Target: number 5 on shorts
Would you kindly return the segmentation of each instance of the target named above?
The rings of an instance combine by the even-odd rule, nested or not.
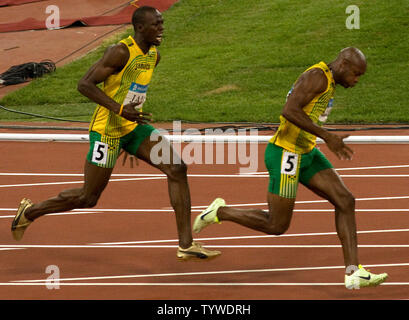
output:
[[[108,146],[106,143],[95,141],[92,157],[92,162],[99,164],[105,165],[107,160]]]
[[[296,175],[297,172],[298,160],[299,155],[297,154],[285,151],[283,155],[281,166],[281,174],[290,175]]]

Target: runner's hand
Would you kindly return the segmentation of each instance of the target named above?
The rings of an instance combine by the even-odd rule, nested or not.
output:
[[[140,97],[138,97],[136,101],[127,104],[123,106],[123,108],[121,116],[130,121],[137,122],[135,123],[142,124],[147,124],[150,120],[151,122],[151,116],[153,116],[149,113],[145,113],[137,110],[136,106],[141,105],[145,100],[144,98]]]
[[[341,160],[351,160],[353,155],[353,150],[344,143],[343,139],[347,138],[350,135],[346,134],[342,135],[330,134],[325,140],[326,143],[329,149]]]
[[[137,122],[135,123],[142,124],[146,124],[150,121],[152,116],[150,113],[142,112],[139,111],[135,109],[135,106],[139,105],[141,103],[135,102],[124,105],[123,109],[122,114],[121,116],[130,121]]]

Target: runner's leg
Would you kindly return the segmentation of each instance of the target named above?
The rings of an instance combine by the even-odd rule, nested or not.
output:
[[[290,225],[295,199],[289,198],[284,198],[272,193],[268,192],[267,196],[267,200],[269,208],[269,211],[265,211],[260,209],[240,209],[227,206],[218,208],[217,215],[219,221],[229,221],[234,222],[246,227],[269,234],[278,235],[285,233]]]
[[[27,219],[34,220],[46,214],[53,213],[63,212],[78,208],[89,208],[95,206],[101,194],[105,188],[108,182],[112,172],[113,168],[105,168],[99,167],[86,161],[84,169],[84,184],[82,188],[70,189],[62,191],[58,196],[33,205],[24,212]]]
[[[345,265],[346,267],[351,266],[359,266],[358,258],[357,239],[355,215],[355,200],[353,196],[334,169],[325,169],[315,174],[310,180],[307,187],[334,205],[335,209],[335,220],[337,233],[342,245]]]
[[[269,208],[268,212],[260,209],[239,209],[231,207],[220,207],[217,212],[217,216],[220,222],[224,220],[235,222],[246,227],[269,234],[278,235],[283,234],[289,228],[293,212],[298,184],[298,175],[301,156],[293,156],[288,159],[287,153],[284,149],[269,143],[265,151],[265,163],[270,175],[267,198]],[[290,161],[291,168],[291,172],[287,172],[283,170],[289,165]]]
[[[191,201],[187,175],[187,167],[177,154],[173,152],[173,149],[168,140],[162,140],[164,137],[159,137],[157,140],[148,138],[144,139],[140,145],[136,153],[137,157],[163,172],[167,175],[168,187],[168,191],[171,204],[175,212],[177,229],[179,238],[179,246],[182,248],[187,248],[191,246],[193,240],[191,228]],[[162,147],[162,152],[170,152],[169,157],[169,163],[154,163],[151,158],[151,153],[152,149],[157,143],[161,143]]]

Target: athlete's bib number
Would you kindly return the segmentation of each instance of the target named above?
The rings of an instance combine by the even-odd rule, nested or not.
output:
[[[142,108],[144,102],[145,102],[146,98],[146,94],[148,86],[149,85],[141,85],[134,82],[132,82],[132,83],[125,98],[123,102],[124,105],[135,102],[140,102],[140,104],[136,106],[135,105],[135,109],[139,109]]]
[[[108,145],[102,142],[96,141],[94,145],[94,147],[92,157],[92,162],[99,164],[105,165],[107,160],[108,146]]]
[[[283,157],[281,167],[281,174],[292,175],[296,175],[298,163],[298,159],[299,155],[297,154],[285,151]]]

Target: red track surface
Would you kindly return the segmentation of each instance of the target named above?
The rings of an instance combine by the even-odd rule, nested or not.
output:
[[[343,258],[335,230],[333,208],[327,203],[297,203],[291,226],[285,236],[267,237],[232,223],[210,226],[194,238],[214,238],[202,241],[209,247],[220,248],[222,256],[210,262],[179,262],[176,258],[176,229],[172,212],[124,211],[119,209],[169,209],[166,180],[111,181],[95,209],[83,214],[45,216],[32,224],[21,242],[16,242],[11,238],[10,225],[20,198],[28,197],[36,202],[55,195],[63,189],[75,187],[82,184],[58,184],[26,186],[21,184],[82,181],[82,176],[32,176],[0,175],[1,208],[0,215],[0,253],[2,257],[0,271],[0,299],[135,299],[139,300],[184,299],[256,299],[407,299],[409,282],[409,211],[408,168],[340,170],[340,175],[361,175],[357,177],[345,176],[344,180],[357,199],[357,222],[359,231],[388,230],[384,232],[358,233],[360,261],[374,272],[388,272],[390,277],[385,284],[377,288],[347,290],[343,285]],[[0,164],[0,173],[51,173],[81,174],[88,143],[58,143],[0,142],[3,158]],[[228,204],[244,204],[265,203],[268,177],[205,177],[189,176],[193,208],[192,221],[201,208],[195,206],[206,206],[217,196],[223,196]],[[321,147],[336,168],[349,168],[408,165],[409,145],[353,145],[355,155],[353,161],[338,161],[325,147]],[[239,165],[205,165],[191,164],[188,174],[238,174]],[[61,279],[76,278],[72,280],[61,280],[59,290],[48,290],[44,282],[16,283],[21,280],[45,280],[49,275],[45,268],[51,264],[59,267]],[[160,174],[156,170],[143,163],[133,169],[118,162],[113,174]],[[311,201],[320,199],[300,185],[297,201]],[[258,156],[258,171],[265,171],[263,156],[265,145],[260,145]],[[89,246],[98,243],[132,242],[147,241],[147,243],[108,245],[101,247]],[[382,175],[407,175],[405,176],[364,177],[364,175]],[[318,245],[318,247],[288,247],[288,245]],[[218,239],[216,238],[256,236],[252,238]],[[71,245],[75,247],[46,247],[51,245]],[[113,175],[112,179],[135,178]],[[243,247],[243,245],[264,245],[264,247]],[[313,233],[332,233],[325,235],[313,235]],[[362,200],[381,197],[386,199]],[[153,242],[157,240],[171,240],[164,242]],[[388,134],[398,135],[397,130]],[[321,212],[317,209],[332,209]],[[378,245],[393,245],[384,248]],[[257,207],[267,208],[265,204]]]

